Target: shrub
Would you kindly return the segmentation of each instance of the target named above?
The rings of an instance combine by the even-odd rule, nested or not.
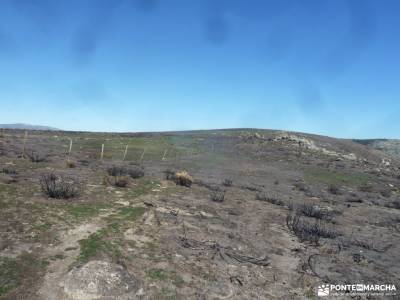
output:
[[[333,230],[327,229],[325,225],[320,221],[316,221],[313,223],[308,222],[308,221],[303,219],[300,215],[296,213],[297,214],[289,214],[286,219],[286,223],[288,228],[299,238],[300,242],[308,241],[312,243],[318,244],[320,238],[327,238],[331,239],[335,238],[341,234]]]
[[[62,199],[68,199],[73,198],[79,196],[80,189],[78,184],[72,180],[68,180],[62,177],[57,176],[53,173],[43,174],[40,180],[41,188],[44,193],[51,198]]]
[[[174,178],[175,183],[178,185],[189,187],[191,187],[191,186],[193,182],[193,178],[185,171],[179,171],[175,173]]]
[[[143,166],[133,166],[128,169],[128,173],[130,177],[135,179],[138,178],[143,177],[145,174]]]
[[[222,203],[224,201],[225,197],[225,191],[221,191],[219,192],[213,192],[211,195],[211,200],[215,202]]]
[[[302,203],[304,204],[296,205],[295,207],[296,213],[298,213],[308,217],[312,217],[317,219],[332,220],[334,212],[331,210],[325,209],[311,203]]]
[[[45,155],[38,153],[36,153],[33,151],[26,153],[27,157],[31,160],[31,162],[37,163],[42,162],[44,162],[46,159]]]
[[[266,193],[257,193],[256,196],[256,200],[264,201],[275,205],[284,206],[285,204],[284,202],[276,197],[271,196]]]
[[[18,173],[17,172],[15,169],[5,167],[3,168],[2,169],[2,173],[10,175],[14,175]]]
[[[108,168],[107,169],[107,173],[111,176],[123,176],[128,174],[128,170],[123,166],[118,166],[114,165]]]
[[[130,167],[114,165],[108,168],[107,167],[107,171],[108,175],[116,177],[123,176],[128,176],[128,175],[132,178],[138,178],[143,177],[145,173],[144,170],[143,166],[136,165]]]
[[[76,167],[76,163],[73,161],[68,159],[66,162],[67,169],[68,168],[75,168]]]
[[[231,187],[233,185],[233,181],[231,179],[225,178],[222,184],[222,185],[226,187]]]
[[[177,172],[169,168],[165,171],[164,170],[166,180],[175,180],[175,174]]]

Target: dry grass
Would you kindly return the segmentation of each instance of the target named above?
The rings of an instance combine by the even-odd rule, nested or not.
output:
[[[175,173],[174,180],[177,185],[185,186],[190,188],[193,182],[193,178],[186,172],[188,171],[179,171]]]
[[[66,162],[67,169],[68,168],[75,168],[76,166],[76,165],[75,161],[69,160],[69,158]]]

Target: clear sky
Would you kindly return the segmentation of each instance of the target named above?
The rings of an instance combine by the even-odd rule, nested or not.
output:
[[[302,131],[339,137],[373,138],[378,137],[400,138],[400,1],[380,0],[274,0],[53,0],[0,0],[0,123],[27,123],[50,126],[71,130],[110,131],[153,131],[249,127]]]

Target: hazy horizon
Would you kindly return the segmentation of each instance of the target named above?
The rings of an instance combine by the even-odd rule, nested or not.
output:
[[[232,0],[187,2],[182,0],[159,1],[155,0],[87,0],[83,1],[27,0],[3,0],[0,5],[0,123],[27,123],[79,131],[126,132],[167,131],[234,128],[263,128],[311,133],[344,138],[400,138],[400,123],[397,119],[400,109],[398,79],[400,75],[399,1],[346,0],[340,1],[254,1]]]

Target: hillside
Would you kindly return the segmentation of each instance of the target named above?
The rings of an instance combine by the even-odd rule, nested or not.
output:
[[[26,141],[24,131],[2,129],[0,137],[0,299],[226,299],[314,299],[319,284],[395,284],[400,289],[400,160],[371,144],[307,134],[268,130],[245,129],[155,133],[106,133],[30,131]],[[371,295],[368,299],[383,299]]]
[[[59,130],[59,129],[51,127],[38,125],[34,125],[19,123],[15,123],[13,124],[0,124],[0,129],[11,129],[30,130],[35,130],[54,131]]]
[[[354,140],[354,141],[367,146],[372,149],[374,149],[382,151],[398,158],[400,158],[400,140],[390,139],[368,139],[366,140]]]

